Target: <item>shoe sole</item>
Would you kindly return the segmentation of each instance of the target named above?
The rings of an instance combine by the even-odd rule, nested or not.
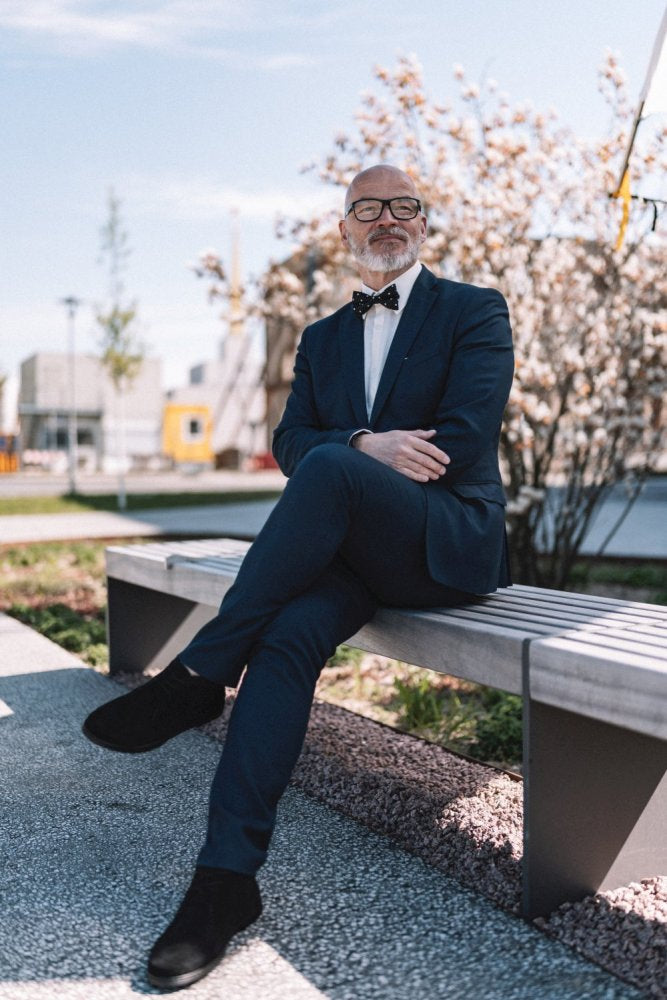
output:
[[[225,951],[220,955],[206,965],[196,970],[190,972],[172,976],[162,976],[154,974],[148,971],[147,975],[148,981],[152,986],[167,990],[174,990],[188,987],[206,976],[219,964],[224,957]]]
[[[225,956],[229,942],[228,941],[221,953],[211,961],[198,969],[185,973],[169,976],[160,975],[151,972],[149,967],[147,971],[147,978],[150,984],[161,989],[174,990],[188,987],[208,975],[222,960]],[[259,913],[251,919],[234,933],[233,937],[245,930],[258,920],[262,913],[261,907]]]
[[[85,722],[82,727],[82,732],[89,741],[103,748],[118,752],[127,753],[143,753],[157,748],[168,742],[168,738],[138,747],[124,747],[110,742],[99,737],[87,727]]]

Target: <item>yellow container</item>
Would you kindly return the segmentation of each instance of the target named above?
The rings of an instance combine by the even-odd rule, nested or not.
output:
[[[165,406],[163,418],[162,445],[163,453],[177,463],[207,463],[213,460],[213,453],[211,445],[212,424],[210,410],[206,405],[169,404]]]

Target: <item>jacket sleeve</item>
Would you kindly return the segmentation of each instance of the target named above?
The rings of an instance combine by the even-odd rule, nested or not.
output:
[[[301,459],[315,446],[327,443],[336,443],[347,445],[351,437],[358,428],[342,429],[324,429],[320,421],[314,395],[310,362],[308,358],[307,345],[309,327],[304,332],[296,354],[293,382],[284,413],[273,435],[272,450],[282,472],[288,477],[292,475]]]
[[[491,450],[497,455],[498,439],[503,413],[511,388],[514,366],[511,330],[506,302],[501,293],[493,289],[478,289],[461,311],[456,325],[445,390],[438,404],[433,425],[437,433],[431,441],[447,453],[451,460],[445,478],[450,483],[465,479],[466,472]]]

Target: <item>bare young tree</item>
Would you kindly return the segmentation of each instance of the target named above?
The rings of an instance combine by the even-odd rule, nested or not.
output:
[[[134,331],[137,309],[136,301],[123,302],[125,291],[122,275],[125,270],[130,252],[127,233],[123,227],[120,214],[120,201],[111,189],[108,198],[108,218],[100,232],[100,262],[107,267],[109,279],[109,297],[107,307],[96,310],[96,319],[101,329],[101,362],[113,384],[118,404],[118,509],[126,509],[127,503],[124,472],[127,459],[125,397],[127,390],[140,371],[144,356],[144,348]]]

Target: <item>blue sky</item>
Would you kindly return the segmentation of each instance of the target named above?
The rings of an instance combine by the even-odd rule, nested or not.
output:
[[[105,220],[107,191],[112,185],[120,199],[132,250],[126,280],[129,294],[138,300],[142,335],[164,362],[165,388],[185,381],[188,366],[215,355],[222,328],[202,285],[186,267],[206,247],[229,251],[231,207],[241,210],[243,273],[254,274],[288,249],[273,237],[275,215],[335,203],[336,196],[299,168],[329,151],[334,133],[351,127],[361,91],[373,88],[372,67],[377,64],[392,66],[400,53],[416,53],[423,66],[428,93],[443,99],[456,96],[451,67],[459,62],[474,81],[491,75],[512,98],[555,107],[564,121],[586,135],[604,131],[607,111],[597,91],[596,70],[607,47],[620,54],[634,101],[639,93],[663,10],[663,0],[457,0],[365,0],[329,2],[322,0],[0,0],[0,56],[2,60],[3,149],[0,170],[3,200],[2,255],[0,262],[1,344],[0,368],[14,377],[22,360],[36,351],[66,349],[66,318],[59,299],[72,293],[85,301],[76,323],[80,350],[96,350],[92,305],[104,298],[106,280],[98,261],[99,229]]]

